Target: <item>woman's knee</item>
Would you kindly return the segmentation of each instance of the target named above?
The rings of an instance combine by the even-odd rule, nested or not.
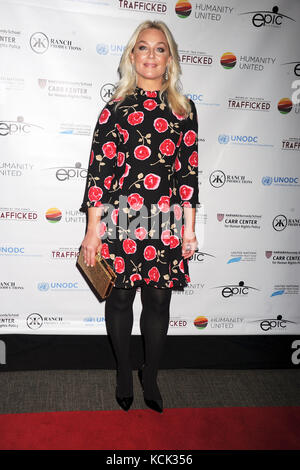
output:
[[[142,286],[141,293],[141,299],[143,308],[148,310],[150,309],[154,310],[161,311],[169,310],[170,301],[171,299],[171,295],[172,291],[168,288],[159,288],[152,286],[146,285]]]
[[[129,308],[131,308],[136,294],[136,289],[135,287],[131,288],[119,288],[113,287],[112,291],[109,297],[106,300],[105,310],[112,308],[120,310],[126,310]]]

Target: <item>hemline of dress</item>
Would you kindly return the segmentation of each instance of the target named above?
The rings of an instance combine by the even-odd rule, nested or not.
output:
[[[158,288],[168,289],[172,289],[177,290],[175,289],[180,289],[180,290],[186,287],[188,287],[188,283],[178,283],[171,285],[173,286],[168,286],[164,285],[164,286],[158,284],[154,281],[151,280],[147,282],[144,280],[137,280],[133,282],[133,285],[127,286],[125,286],[123,282],[122,285],[117,285],[117,283],[115,283],[114,287],[118,288],[131,289],[137,287],[141,287],[145,285],[149,285]]]

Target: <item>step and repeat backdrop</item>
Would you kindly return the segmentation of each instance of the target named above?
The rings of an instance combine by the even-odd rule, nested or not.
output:
[[[0,174],[1,184],[0,221],[1,229],[0,252],[0,334],[105,335],[104,302],[99,302],[76,267],[76,258],[86,230],[86,215],[79,211],[82,202],[93,131],[100,111],[111,98],[118,76],[117,70],[124,47],[137,25],[144,20],[162,20],[169,26],[179,46],[183,92],[196,103],[199,125],[199,185],[201,205],[197,208],[196,225],[199,250],[189,262],[191,282],[183,291],[173,291],[169,335],[292,335],[300,333],[299,291],[300,271],[300,62],[299,48],[300,4],[297,0],[281,1],[275,5],[266,0],[184,1],[73,0],[1,0],[0,5]],[[138,289],[134,304],[134,334],[139,334],[140,294]]]

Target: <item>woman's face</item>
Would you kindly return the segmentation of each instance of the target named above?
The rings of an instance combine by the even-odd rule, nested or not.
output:
[[[137,85],[143,88],[157,90],[161,87],[163,80],[163,76],[166,70],[167,65],[169,65],[171,58],[167,40],[164,33],[162,31],[152,28],[141,31],[135,45],[133,51],[130,55],[131,62],[134,64],[137,75]]]

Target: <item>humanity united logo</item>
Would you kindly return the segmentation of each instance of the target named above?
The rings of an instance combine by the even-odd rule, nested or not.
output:
[[[178,17],[181,18],[186,18],[191,14],[192,8],[190,1],[180,0],[176,2],[175,11]]]
[[[281,98],[278,103],[277,106],[278,111],[282,114],[287,114],[292,110],[293,104],[292,100],[289,98],[288,98],[284,97],[286,98]]]
[[[231,69],[235,67],[237,60],[236,55],[231,52],[227,52],[223,54],[220,60],[221,65],[226,69]]]

